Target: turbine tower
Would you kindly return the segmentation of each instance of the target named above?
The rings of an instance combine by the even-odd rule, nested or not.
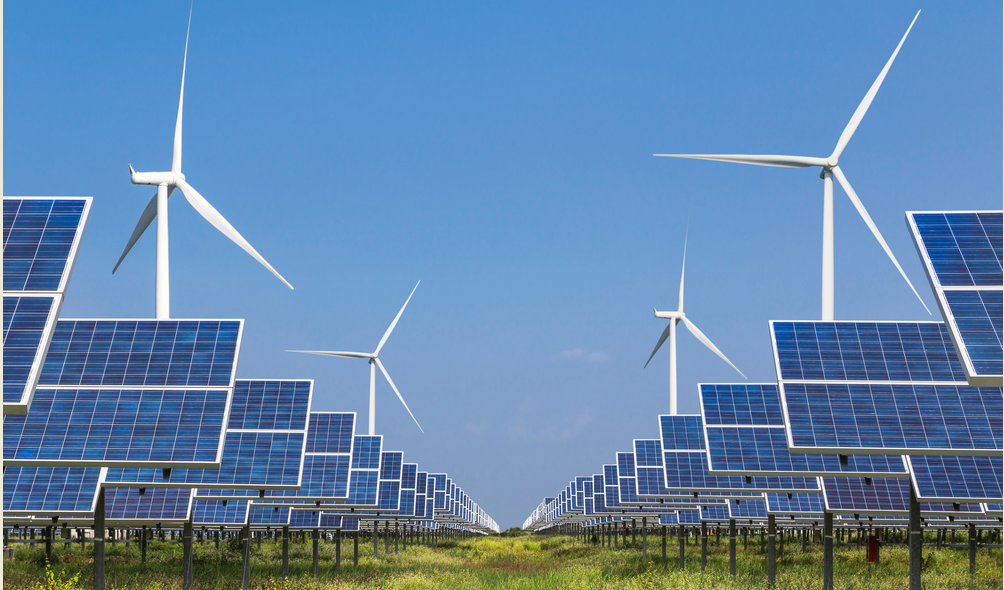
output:
[[[367,358],[370,366],[369,406],[369,435],[375,435],[375,422],[376,400],[375,394],[376,368],[379,368],[403,405],[422,432],[424,431],[419,424],[388,373],[378,357],[380,352],[394,329],[420,282],[419,281],[390,325],[379,342],[373,353],[340,351],[323,351],[287,350],[287,352],[302,353],[347,358]]]
[[[293,288],[237,231],[210,203],[189,184],[181,171],[182,151],[182,121],[185,73],[191,18],[190,8],[182,74],[181,87],[174,139],[171,171],[167,172],[137,172],[129,165],[131,183],[157,186],[157,191],[143,212],[124,250],[112,271],[113,275],[136,242],[156,217],[157,223],[156,284],[155,313],[156,319],[170,319],[170,310],[168,227],[168,199],[176,187],[180,189],[193,208],[215,227],[263,265],[291,289]]]
[[[685,242],[678,305],[678,310],[671,312],[661,312],[653,308],[655,317],[669,319],[669,323],[664,330],[645,366],[647,366],[668,337],[670,341],[669,401],[671,415],[677,415],[677,370],[676,347],[676,324],[681,321],[695,337],[726,362],[746,379],[745,375],[698,329],[696,325],[687,318],[684,313],[684,284],[686,245],[686,237]]]
[[[653,154],[657,156],[708,160],[777,167],[800,168],[817,166],[821,168],[820,177],[824,182],[822,289],[822,321],[834,320],[834,263],[833,222],[833,177],[837,179],[858,212],[883,249],[930,315],[929,310],[907,276],[844,174],[838,165],[839,158],[865,115],[920,12],[918,11],[900,42],[859,105],[840,136],[832,154],[825,158],[780,155],[708,154]]]

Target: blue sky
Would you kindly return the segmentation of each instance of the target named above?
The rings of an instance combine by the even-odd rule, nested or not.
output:
[[[381,357],[424,429],[421,435],[384,381],[377,383],[377,432],[423,469],[449,472],[503,527],[518,526],[537,504],[577,475],[593,474],[636,439],[657,436],[656,415],[667,411],[668,351],[641,369],[665,324],[650,309],[674,309],[687,224],[686,313],[753,382],[775,380],[767,330],[770,319],[818,319],[820,303],[822,184],[816,172],[655,158],[652,153],[776,153],[826,157],[918,9],[924,9],[840,164],[929,308],[937,309],[904,221],[904,210],[1001,208],[1002,7],[999,2],[715,3],[199,3],[194,7],[186,87],[184,170],[188,180],[297,288],[292,292],[195,213],[178,194],[170,201],[172,317],[247,319],[238,375],[244,378],[313,378],[315,410],[357,411],[364,426],[369,371],[363,362],[288,354],[285,349],[372,350],[417,280],[423,281]],[[128,183],[127,163],[142,171],[169,169],[188,6],[186,2],[8,3],[4,16],[4,195],[93,195],[92,213],[62,317],[153,317],[155,231],[149,229],[114,276],[110,273],[153,190]],[[931,320],[847,200],[835,189],[836,319]],[[697,412],[697,382],[741,382],[741,377],[685,331],[679,337],[680,411]]]

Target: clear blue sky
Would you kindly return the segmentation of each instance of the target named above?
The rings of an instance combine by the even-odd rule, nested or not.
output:
[[[843,169],[926,302],[937,309],[904,222],[904,210],[1001,208],[1002,116],[1001,2],[715,3],[221,3],[199,0],[194,7],[186,89],[184,172],[189,180],[297,289],[291,291],[198,216],[177,192],[170,207],[173,318],[246,318],[239,377],[315,379],[314,410],[356,411],[365,425],[368,369],[359,361],[287,354],[286,349],[371,350],[418,279],[421,285],[381,357],[427,433],[420,434],[383,380],[378,381],[377,431],[421,468],[449,472],[503,527],[518,526],[534,507],[577,475],[595,473],[635,439],[657,436],[656,414],[667,412],[668,350],[641,369],[665,324],[651,309],[675,309],[685,226],[689,223],[686,313],[753,382],[774,380],[767,321],[819,318],[822,188],[817,172],[654,158],[653,153],[776,153],[826,157],[918,9],[924,9],[868,114],[841,159]],[[184,2],[7,3],[4,18],[4,195],[93,195],[92,213],[62,317],[153,317],[155,232],[150,229],[113,277],[112,269],[153,190],[128,183],[127,163],[141,170],[169,170],[188,5]],[[836,189],[836,319],[930,320],[841,191]],[[680,332],[680,412],[696,412],[698,382],[733,382],[742,378],[686,332]]]

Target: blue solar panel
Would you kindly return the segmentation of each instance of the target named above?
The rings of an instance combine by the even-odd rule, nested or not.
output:
[[[702,416],[705,425],[757,425],[784,426],[784,421],[777,384],[700,384],[699,388],[702,407]]]
[[[274,490],[268,493],[267,498],[272,499],[284,498],[309,500],[316,499],[326,499],[330,500],[348,498],[350,460],[348,455],[314,455],[308,454],[304,455],[303,472],[300,490]]]
[[[252,504],[250,509],[249,518],[249,523],[253,525],[280,526],[288,524],[290,507],[280,507],[258,506]]]
[[[634,456],[638,467],[662,467],[662,448],[659,440],[634,440],[635,451]]]
[[[40,386],[153,386],[232,387],[243,321],[239,320],[59,320],[56,326],[39,381]]]
[[[383,452],[380,465],[380,480],[401,480],[402,472],[403,452]]]
[[[911,322],[885,323],[863,322],[793,322],[771,321],[770,325],[775,348],[779,381],[862,381],[965,382],[965,374],[956,354],[947,328],[940,322]]]
[[[30,403],[55,326],[62,300],[60,295],[47,296],[5,295],[3,299],[4,308],[3,323],[3,398],[6,413],[25,413]],[[24,408],[13,408],[17,404]]]
[[[378,510],[395,511],[399,509],[400,499],[400,481],[385,480],[379,482],[377,504]]]
[[[380,464],[382,439],[381,436],[355,436],[352,452],[352,458],[351,469],[378,469]]]
[[[311,412],[310,417],[310,423],[308,428],[307,453],[351,453],[352,449],[355,415],[354,413],[325,413]]]
[[[340,530],[344,532],[353,532],[359,530],[360,518],[350,517],[327,513],[321,513],[319,523],[319,528]]]
[[[3,512],[8,515],[21,514],[39,516],[55,515],[59,516],[88,515],[93,513],[94,505],[101,468],[65,467],[20,467],[12,466],[5,469],[3,473]]]
[[[704,450],[704,439],[702,429],[701,417],[696,415],[677,415],[671,416],[663,415],[659,417],[662,436],[662,444],[665,451],[674,450],[678,451],[695,450]]]
[[[945,320],[954,324],[964,345],[964,355],[972,366],[974,376],[996,376],[1004,373],[1004,352],[1002,332],[1004,328],[1004,315],[1002,301],[1004,294],[1000,289],[987,289],[983,290],[945,290],[944,295],[951,317]]]
[[[410,516],[414,515],[416,506],[416,495],[414,489],[402,489],[400,492],[400,502],[398,515],[403,516]]]
[[[124,488],[105,488],[106,523],[110,524],[116,521],[132,522],[145,521],[156,523],[167,521],[183,521],[189,519],[192,502],[190,489],[176,488],[153,488],[140,495],[138,489]]]
[[[863,478],[827,478],[822,478],[827,511],[840,514],[884,515],[897,514],[905,515],[909,513],[910,480],[900,478],[874,478],[867,484]],[[932,515],[983,512],[979,504],[957,504],[958,510],[950,503],[935,503],[921,502],[921,512]]]
[[[933,502],[988,502],[1002,499],[1002,480],[1004,480],[1004,458],[998,456],[916,456],[908,457],[918,499]]]
[[[72,270],[77,248],[89,215],[91,198],[5,198],[3,228],[4,249],[3,272],[3,291],[28,291],[65,292],[67,281]]]
[[[985,503],[984,508],[985,512],[990,516],[995,516],[999,518],[1004,516],[1004,504],[1000,503]]]
[[[404,464],[402,467],[401,482],[402,480],[402,489],[415,490],[417,485],[417,478],[418,474],[417,469],[417,464]]]
[[[998,211],[982,212],[907,212],[907,221],[941,311],[949,328],[971,386],[1004,386],[1004,354],[1002,350],[1002,274],[1002,213]]]
[[[316,510],[312,511],[290,510],[289,515],[289,524],[290,528],[306,528],[308,529],[319,528],[321,512]]]
[[[356,505],[376,505],[377,501],[378,483],[378,473],[375,471],[353,471],[350,483],[347,504]]]
[[[700,507],[700,517],[702,521],[728,521],[730,517],[729,511],[729,507],[724,505],[708,505]]]
[[[242,525],[248,522],[250,502],[246,501],[231,501],[210,500],[206,501],[193,501],[193,515],[192,520],[194,525],[208,526],[213,525]]]
[[[794,452],[799,450],[835,453],[940,453],[951,451],[955,454],[999,454],[1003,447],[1000,424],[1004,418],[1004,405],[1000,388],[974,388],[953,385],[867,384],[807,384],[787,383],[782,387],[789,420],[790,447]]]
[[[312,391],[312,380],[237,380],[227,430],[306,430]]]
[[[824,509],[823,498],[821,494],[790,494],[790,498],[788,494],[765,493],[768,513],[780,514],[805,515],[817,515],[822,517]]]
[[[728,509],[731,518],[742,519],[767,519],[767,509],[765,501],[761,499],[738,499],[728,503]]]
[[[35,394],[31,410],[27,415],[4,415],[4,465],[11,465],[175,467],[194,467],[213,468],[219,465],[226,412],[231,398],[229,390],[108,390],[38,389]]]
[[[660,496],[666,494],[665,477],[664,467],[638,467],[636,479],[637,483],[637,494],[642,497],[651,496]]]
[[[419,494],[426,494],[427,492],[428,472],[418,472],[416,476],[416,492]]]
[[[701,515],[703,513],[699,510],[680,510],[677,514],[678,521],[682,524],[696,525],[701,524]]]
[[[618,478],[631,477],[635,477],[635,468],[634,453],[618,453],[616,454],[618,465]]]
[[[750,478],[750,483],[746,483],[746,478],[739,476],[717,476],[709,474],[706,457],[704,453],[666,451],[664,455],[666,480],[666,488],[673,491],[692,491],[705,492],[724,491],[749,492],[781,491],[788,492],[814,492],[819,490],[817,479],[813,477],[767,476],[758,475]]]

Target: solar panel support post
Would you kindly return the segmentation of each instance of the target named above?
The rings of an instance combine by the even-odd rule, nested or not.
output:
[[[702,520],[701,529],[701,569],[702,573],[705,570],[707,561],[707,523]]]
[[[183,584],[184,590],[191,590],[193,583],[193,570],[192,523],[191,518],[184,523],[182,540],[183,544]]]
[[[315,527],[312,532],[312,571],[314,579],[318,577],[319,561],[319,530]]]
[[[922,532],[920,526],[920,505],[913,485],[909,485],[910,492],[909,507],[909,531],[908,536],[909,558],[909,584],[910,590],[921,590],[922,540]]]
[[[385,547],[385,556],[389,555],[389,549],[390,525],[389,521],[385,521],[384,535]]]
[[[647,517],[642,517],[642,556],[643,560],[647,558]]]
[[[631,546],[632,550],[636,550],[636,543],[637,525],[636,521],[632,518],[631,525],[632,523],[631,530]]]
[[[736,576],[736,523],[734,518],[730,518],[729,523],[729,540],[730,562],[730,573],[733,578]]]
[[[105,584],[105,553],[104,549],[105,527],[105,487],[99,487],[98,496],[96,503],[95,510],[93,527],[94,535],[94,547],[93,554],[94,568],[93,572],[94,580],[94,590],[104,590]]]
[[[398,551],[400,532],[400,527],[399,522],[395,521],[394,533],[395,547],[395,555],[397,555]]]
[[[776,571],[776,559],[775,546],[777,533],[775,515],[769,513],[768,518],[768,586],[773,587],[775,583]]]
[[[373,555],[374,559],[378,559],[378,542],[379,538],[378,531],[378,521],[374,521],[374,524],[372,532],[373,544]]]
[[[661,545],[662,553],[662,564],[664,568],[667,564],[667,529],[664,524],[661,531],[662,535],[662,541]]]
[[[46,526],[45,531],[45,549],[47,562],[51,564],[52,558],[52,544],[53,526]]]
[[[284,579],[288,578],[289,572],[289,527],[288,524],[282,526],[282,574]]]
[[[248,590],[250,583],[250,529],[248,524],[245,524],[241,531],[242,551],[242,586],[243,590]]]
[[[823,571],[823,590],[833,590],[833,514],[830,512],[824,512],[823,541],[824,558]]]
[[[335,569],[338,570],[340,569],[341,561],[341,545],[342,533],[341,529],[336,529],[335,536]]]
[[[976,565],[977,542],[977,538],[975,526],[975,523],[969,523],[969,570],[971,579],[975,579]]]
[[[684,571],[685,567],[685,528],[683,524],[679,524],[679,565],[680,571]]]
[[[359,532],[357,531],[353,533],[353,566],[358,568],[359,542]]]

